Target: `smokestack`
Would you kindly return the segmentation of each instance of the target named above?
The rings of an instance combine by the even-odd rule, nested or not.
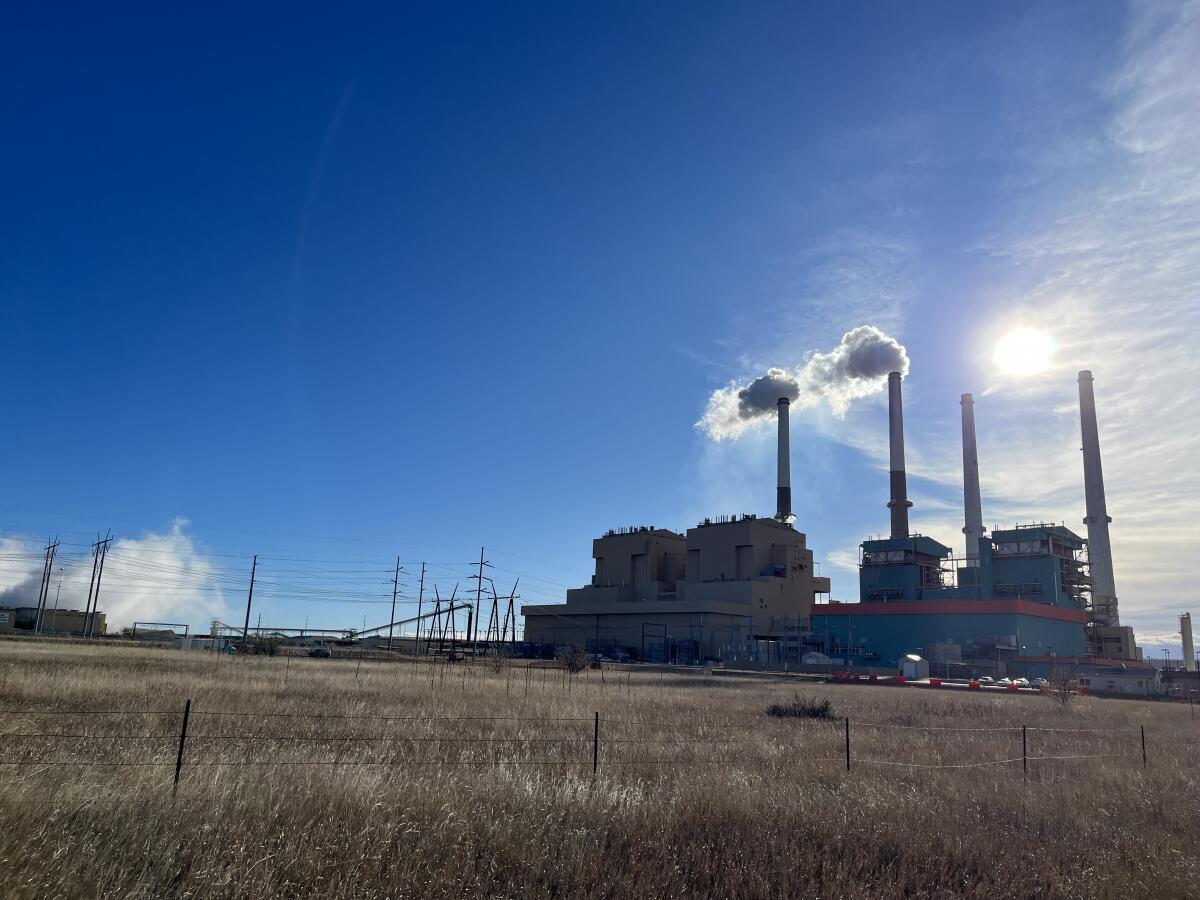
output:
[[[1180,617],[1180,629],[1182,637],[1182,646],[1184,666],[1186,671],[1196,671],[1196,663],[1190,612],[1185,612]]]
[[[973,396],[969,393],[961,394],[962,438],[963,461],[965,526],[962,530],[965,536],[966,554],[968,560],[978,560],[979,540],[985,532],[982,518]]]
[[[1099,443],[1092,373],[1083,369],[1078,375],[1086,513],[1084,521],[1088,534],[1088,551],[1093,588],[1092,600],[1098,625],[1119,625],[1109,530],[1111,518],[1107,515]]]
[[[782,522],[789,523],[794,520],[791,501],[790,468],[790,431],[789,412],[790,402],[788,398],[782,397],[777,400],[778,415],[777,508],[776,519]]]
[[[904,444],[901,387],[901,373],[894,371],[888,375],[889,409],[890,462],[890,477],[891,499],[887,505],[891,512],[891,535],[893,539],[907,537],[909,533],[908,510],[913,504],[907,499],[904,463]]]

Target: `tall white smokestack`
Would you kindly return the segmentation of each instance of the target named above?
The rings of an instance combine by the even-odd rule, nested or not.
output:
[[[1085,523],[1088,531],[1088,551],[1093,588],[1092,598],[1096,621],[1103,625],[1119,625],[1109,530],[1111,518],[1107,515],[1099,443],[1092,373],[1088,369],[1078,373],[1086,512]]]
[[[778,419],[777,500],[777,520],[790,524],[795,518],[792,511],[790,476],[790,428],[789,413],[790,401],[785,396],[777,400]]]
[[[1182,637],[1182,645],[1184,668],[1188,671],[1196,671],[1196,663],[1190,612],[1185,612],[1180,617],[1180,629]]]
[[[966,556],[968,560],[978,560],[979,540],[985,532],[982,518],[973,396],[969,392],[961,395],[962,434],[965,525],[963,529],[966,547]]]
[[[904,454],[904,442],[901,385],[901,373],[894,371],[888,375],[889,405],[890,471],[891,499],[887,505],[891,512],[891,535],[893,539],[907,537],[909,533],[908,510],[913,504],[907,499]]]

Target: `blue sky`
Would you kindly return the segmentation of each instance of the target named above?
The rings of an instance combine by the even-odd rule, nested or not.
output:
[[[1181,464],[1195,458],[1200,214],[1200,14],[1196,3],[949,4],[441,4],[319,9],[7,9],[2,16],[0,347],[4,362],[0,577],[20,591],[31,544],[57,532],[78,546],[111,526],[128,558],[111,576],[114,617],[236,618],[252,553],[261,554],[263,622],[336,625],[385,620],[385,606],[326,601],[384,599],[394,556],[448,589],[485,544],[502,589],[520,572],[524,599],[555,599],[590,575],[590,539],[614,525],[648,523],[684,529],[706,514],[773,509],[770,433],[714,443],[694,427],[713,390],[831,349],[848,329],[871,323],[902,340],[912,360],[906,411],[915,527],[960,544],[958,394],[976,393],[987,524],[1052,519],[1083,529],[1074,371],[1095,370],[1122,613],[1147,645],[1175,646],[1173,615],[1193,603],[1198,476]],[[797,518],[841,599],[857,596],[851,561],[859,540],[886,527],[882,398],[866,397],[841,417],[820,405],[792,417]],[[1053,366],[1034,377],[1000,376],[991,361],[994,341],[1014,327],[1040,327],[1057,342]],[[87,591],[82,558],[67,558],[65,596]]]

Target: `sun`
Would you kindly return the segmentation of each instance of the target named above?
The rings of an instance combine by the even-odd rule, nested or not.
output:
[[[1007,333],[997,342],[994,353],[994,361],[1004,373],[1016,375],[1029,375],[1041,372],[1050,367],[1055,349],[1054,341],[1049,334],[1039,330],[1027,328],[1022,328]]]

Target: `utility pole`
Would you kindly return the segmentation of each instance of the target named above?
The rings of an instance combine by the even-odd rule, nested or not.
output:
[[[86,617],[84,628],[84,636],[90,638],[94,631],[95,619],[98,613],[98,607],[102,574],[109,545],[112,541],[110,529],[103,540],[99,539],[93,546],[94,563],[93,570],[93,582],[89,589],[89,596],[90,612]]]
[[[45,549],[44,565],[35,620],[35,634],[41,632],[49,586],[52,577],[54,560],[59,544],[57,536],[53,541],[49,541]]]
[[[248,632],[251,609],[256,573],[257,555],[255,554],[252,560],[252,566],[243,633],[243,641],[248,640]]]
[[[56,598],[53,611],[50,622],[50,631],[53,632],[55,627],[56,621],[57,611],[59,604],[64,570],[61,566],[59,569],[59,578],[56,593]]]
[[[458,584],[456,583],[448,603],[447,614],[442,633],[443,644],[447,627],[449,626],[451,630],[451,651],[455,651],[455,635],[453,627],[455,610],[456,612],[455,601]],[[439,649],[442,649],[440,644]]]
[[[421,565],[421,571],[419,584],[418,607],[416,623],[416,635],[414,643],[414,656],[417,655],[417,651],[419,647],[423,608],[423,589],[426,566],[424,560]]]
[[[494,640],[498,641],[499,637],[499,628],[498,609],[499,601],[494,583],[488,578],[492,595],[492,605],[488,620],[487,630],[485,634],[485,644],[491,645]]]
[[[505,614],[504,625],[500,639],[502,645],[508,635],[508,627],[511,619],[512,631],[512,635],[510,640],[510,644],[515,644],[516,638],[516,629],[514,603],[516,596],[516,590],[519,583],[519,577],[511,590],[507,603],[507,609]]]
[[[88,622],[91,612],[91,607],[95,583],[98,564],[98,556],[99,534],[98,541],[92,545],[93,555],[93,568],[90,579],[87,599],[85,605],[84,616],[84,620],[81,626],[81,636],[86,637],[88,630]]]
[[[393,629],[395,621],[395,610],[398,591],[399,574],[401,573],[400,559],[399,555],[396,559],[395,573],[392,581],[393,589],[391,608],[391,616],[389,620],[388,639],[387,650],[392,651]]]
[[[483,573],[484,567],[491,567],[491,563],[484,558],[484,549],[482,546],[478,563],[478,574],[470,577],[477,580],[477,585],[475,611],[473,633],[465,637],[472,643],[473,652],[476,649],[478,621],[480,617],[482,591]]]
[[[431,624],[427,632],[426,650],[424,655],[428,655],[429,649],[434,636],[435,631],[441,627],[441,608],[440,593],[436,584],[434,586],[436,603]]]

